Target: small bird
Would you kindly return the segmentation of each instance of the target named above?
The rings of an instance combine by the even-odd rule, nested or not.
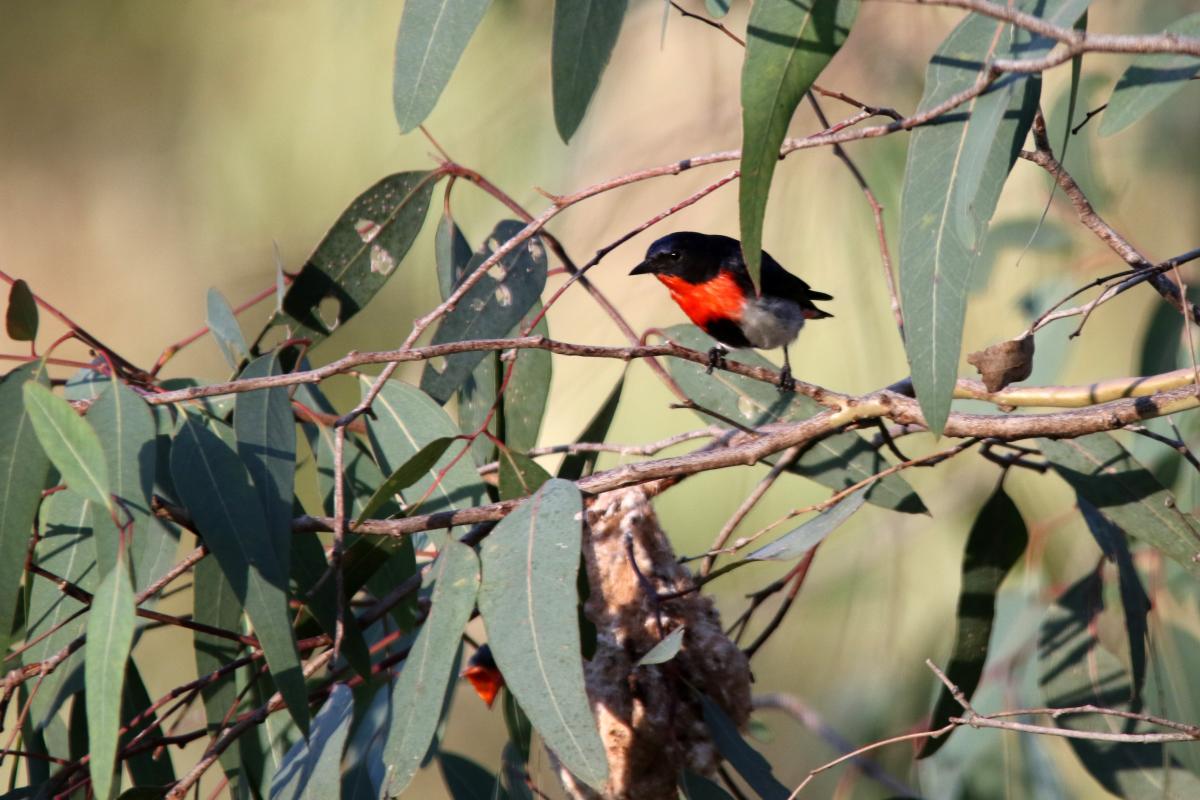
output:
[[[493,705],[501,688],[505,687],[505,681],[494,659],[489,645],[485,643],[479,646],[469,661],[467,667],[462,671],[461,676],[470,682],[475,691],[490,709]]]
[[[708,374],[715,368],[726,368],[725,356],[730,348],[783,349],[784,363],[778,386],[785,391],[794,391],[795,383],[791,371],[787,347],[798,335],[806,320],[827,318],[833,315],[815,306],[813,300],[833,300],[832,296],[811,289],[807,283],[790,273],[763,250],[761,266],[761,294],[756,292],[743,259],[740,242],[730,237],[692,232],[677,232],[660,238],[650,245],[644,261],[631,271],[631,275],[652,274],[667,287],[672,298],[691,320],[720,344],[709,351]]]

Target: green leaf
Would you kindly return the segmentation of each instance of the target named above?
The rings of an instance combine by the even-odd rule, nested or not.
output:
[[[962,582],[958,601],[956,634],[951,658],[945,670],[947,676],[970,700],[983,674],[996,611],[996,596],[1006,576],[1024,552],[1028,541],[1028,533],[1018,508],[999,485],[978,514],[966,542],[962,565]],[[947,724],[952,716],[960,715],[963,709],[950,691],[943,684],[932,713],[929,729],[937,729]],[[953,731],[935,739],[925,739],[917,757],[925,758],[935,753],[950,736]]]
[[[546,481],[551,480],[550,474],[528,456],[504,447],[499,454],[499,474],[498,478],[500,498],[503,500],[529,496],[538,490]]]
[[[534,237],[508,253],[461,298],[455,307],[443,317],[432,339],[433,345],[459,341],[504,337],[522,320],[538,299],[546,281],[547,263],[544,245]],[[447,355],[443,369],[438,369],[433,362],[427,362],[421,378],[421,389],[443,405],[467,379],[487,354],[484,350]],[[467,275],[471,274],[503,244],[521,232],[526,224],[517,221],[505,220],[498,223],[486,242],[473,256],[465,271]],[[497,271],[502,277],[493,277]]]
[[[315,344],[360,312],[378,292],[404,258],[423,225],[433,188],[439,175],[433,172],[405,172],[391,175],[379,181],[356,198],[333,225],[295,279],[284,298],[283,313],[275,315],[259,335],[256,345],[273,326],[280,324],[287,325],[291,337],[308,338]],[[335,311],[322,308],[325,302],[336,306]]]
[[[373,405],[377,419],[367,421],[368,434],[379,466],[387,475],[393,473],[436,439],[456,436],[458,431],[444,410],[419,389],[400,381],[392,380],[386,383]],[[469,459],[457,458],[460,448],[452,448],[444,454],[412,484],[412,491],[404,493],[405,500],[411,504],[428,494],[422,505],[423,514],[472,506],[480,502],[484,495],[483,486]],[[363,391],[367,390],[369,384],[363,382]]]
[[[271,781],[270,794],[271,800],[327,800],[340,797],[340,768],[344,746],[349,732],[354,710],[353,694],[345,683],[336,683],[327,699],[315,716],[307,739],[301,738],[287,753]]]
[[[548,350],[534,349],[516,350],[514,368],[503,398],[504,440],[509,447],[522,451],[528,451],[536,446],[548,399],[552,373],[552,355]],[[547,321],[544,315],[530,331],[530,335],[549,338],[550,334]],[[542,312],[541,302],[535,302],[526,318],[510,332],[509,336],[517,336],[526,325],[530,316]]]
[[[73,491],[54,493],[45,500],[39,514],[40,537],[34,552],[34,562],[48,571],[89,592],[95,591],[97,573],[88,502]],[[87,617],[79,615],[87,608],[83,603],[61,592],[54,583],[43,578],[34,577],[28,590],[26,640],[34,644],[22,654],[22,663],[28,665],[42,661],[54,655],[84,632]],[[32,696],[30,717],[35,729],[44,729],[49,719],[57,713],[67,698],[83,688],[83,653],[75,652],[54,671],[41,679],[39,689]]]
[[[577,612],[576,582],[581,549],[582,499],[572,482],[553,479],[498,524],[482,545],[483,582],[479,595],[479,607],[495,659],[510,688],[547,746],[574,775],[593,788],[603,787],[608,773],[606,755],[585,692]]]
[[[103,579],[93,597],[88,617],[85,668],[87,727],[90,750],[89,768],[95,795],[99,800],[107,800],[120,782],[114,778],[121,720],[122,698],[126,667],[133,641],[136,609],[132,584],[124,559],[119,559]]]
[[[384,747],[383,762],[392,769],[386,791],[388,796],[400,795],[408,785],[429,748],[439,721],[445,688],[454,678],[452,671],[464,628],[472,613],[480,581],[478,558],[470,547],[451,540],[440,553],[432,570],[433,589],[429,616],[420,630],[399,676],[392,688],[392,715]]]
[[[731,796],[717,784],[709,779],[690,771],[686,770],[681,775],[679,786],[685,800],[732,800]]]
[[[296,433],[290,397],[287,387],[275,387],[236,394],[234,411],[234,427],[237,443],[237,452],[248,471],[267,521],[264,533],[268,536],[283,574],[290,573],[290,556],[293,536],[291,527],[296,461]],[[253,360],[242,372],[239,378],[250,379],[282,374],[283,370],[277,352]]]
[[[622,393],[626,373],[623,372],[621,377],[611,390],[602,404],[576,441],[590,443],[602,442],[606,437],[617,410]],[[568,454],[561,463],[557,477],[573,481],[592,473],[599,455],[598,452]]]
[[[754,285],[759,285],[764,218],[770,186],[782,143],[795,110],[813,83],[845,40],[857,14],[859,0],[757,0],[752,7],[747,28],[746,53],[742,71],[741,94],[743,135],[739,195],[739,215],[743,256]]]
[[[673,659],[681,648],[686,630],[685,626],[681,625],[671,631],[658,642],[644,655],[637,661],[635,666],[643,666],[661,664]]]
[[[68,487],[82,496],[111,510],[110,482],[104,454],[98,437],[85,420],[78,416],[69,403],[53,394],[49,388],[37,382],[26,382],[23,386],[24,404],[40,444]]]
[[[206,323],[218,345],[224,358],[231,369],[236,369],[248,356],[247,345],[233,309],[220,291],[215,288],[209,288],[207,296],[207,310]]]
[[[267,528],[266,518],[246,469],[232,449],[219,435],[189,414],[183,420],[171,449],[171,470],[177,491],[238,599],[242,602],[266,657],[271,674],[298,726],[306,731],[308,723],[307,694],[287,604],[286,577],[277,560],[271,541],[262,534]],[[213,429],[222,424],[210,420]]]
[[[1129,702],[1136,696],[1128,673],[1120,659],[1102,645],[1095,633],[1102,607],[1099,573],[1092,571],[1066,590],[1048,611],[1040,629],[1038,646],[1039,682],[1046,705],[1054,707],[1074,707],[1091,704],[1117,710],[1142,711],[1141,705]],[[1177,800],[1200,797],[1200,780],[1159,744],[1105,742],[1071,738],[1067,740],[1088,772],[1110,792],[1123,798],[1171,798]],[[1091,714],[1057,716],[1056,723],[1063,728],[1078,731],[1139,734],[1162,730],[1134,721]]]
[[[791,793],[774,776],[771,764],[745,741],[738,731],[736,725],[718,705],[705,695],[701,695],[704,720],[708,728],[714,744],[722,756],[763,800],[786,800]]]
[[[328,567],[324,548],[318,534],[294,534],[293,549],[290,567],[292,582],[294,587],[293,596],[301,599],[309,613],[326,633],[335,636],[338,607],[337,600],[337,581],[325,577]],[[342,607],[343,636],[342,654],[357,672],[365,678],[370,678],[370,653],[348,601]],[[346,586],[346,597],[352,597],[361,585],[352,588]],[[299,635],[305,635],[302,630]]]
[[[1152,54],[1137,57],[1123,74],[1113,91],[1099,127],[1099,135],[1106,136],[1122,131],[1166,101],[1200,72],[1200,58],[1184,55]],[[1200,13],[1194,13],[1178,20],[1165,28],[1163,33],[1189,37],[1200,37]]]
[[[804,395],[779,392],[774,386],[724,371],[707,375],[703,366],[679,359],[667,359],[667,366],[672,376],[688,396],[700,405],[750,426],[807,419],[822,411],[822,407]],[[836,491],[847,488],[889,467],[887,460],[856,433],[846,432],[825,437],[802,453],[788,470]],[[873,483],[867,494],[867,501],[878,506],[907,513],[925,513],[926,508],[911,486],[898,474],[893,473]],[[716,343],[693,325],[683,324],[666,329],[663,333],[670,341],[704,352]],[[739,351],[729,358],[751,366],[773,368],[767,360],[753,351]],[[713,419],[700,414],[707,424]]]
[[[502,786],[512,800],[535,800],[530,788],[527,768],[518,747],[510,741],[505,743],[501,755],[501,764]]]
[[[160,721],[154,711],[147,714],[152,702],[136,663],[131,658],[126,669],[121,715],[121,725],[125,730],[120,746],[124,748],[138,735],[145,731],[155,731]],[[164,787],[175,782],[176,778],[171,761],[170,753],[165,751],[156,754],[154,750],[131,753],[125,761],[133,785]],[[140,717],[141,721],[129,728],[134,719]]]
[[[394,471],[375,491],[356,517],[355,524],[359,524],[390,502],[394,496],[410,486],[422,477],[428,475],[455,439],[451,437],[441,437],[431,441]]]
[[[864,487],[841,499],[838,503],[811,518],[778,539],[746,556],[746,561],[763,560],[789,560],[800,557],[820,544],[824,539],[858,510],[863,505],[870,487]]]
[[[453,218],[444,214],[439,221],[435,235],[435,258],[440,295],[443,301],[447,299],[465,275],[465,271],[472,255],[472,248]]]
[[[532,726],[529,719],[512,693],[506,689],[502,689],[502,711],[509,738],[509,744],[515,748],[521,763],[527,764],[530,756],[532,737]]]
[[[33,525],[49,473],[50,461],[38,441],[23,399],[23,385],[31,380],[49,383],[42,362],[31,362],[11,371],[0,383],[0,516],[0,655],[7,650],[17,611],[17,603],[26,554],[33,531]]]
[[[405,3],[396,43],[394,69],[393,95],[395,115],[402,133],[408,133],[417,127],[431,112],[450,78],[461,56],[488,7],[491,0],[409,0]]]
[[[1069,440],[1039,439],[1039,446],[1058,474],[1072,486],[1078,495],[1094,505],[1110,522],[1156,548],[1180,564],[1193,576],[1200,576],[1200,562],[1195,558],[1200,553],[1193,521],[1177,509],[1174,497],[1108,433],[1098,433]]]
[[[709,15],[714,18],[720,18],[725,16],[730,9],[731,0],[705,0],[706,9]]]
[[[25,280],[18,279],[11,286],[6,314],[6,330],[9,337],[16,341],[33,341],[36,337],[38,326],[38,310],[34,296]]]
[[[616,42],[629,0],[555,0],[551,61],[553,103],[556,127],[564,142],[568,142],[578,128],[592,99]]]
[[[345,767],[342,778],[341,795],[342,800],[379,800],[387,774],[387,769],[382,760],[382,746],[388,730],[388,722],[391,712],[391,688],[385,684],[375,689],[370,701],[357,717],[345,754]]]
[[[499,778],[472,760],[446,751],[439,751],[437,756],[446,786],[452,800],[508,800],[508,794],[501,788]]]

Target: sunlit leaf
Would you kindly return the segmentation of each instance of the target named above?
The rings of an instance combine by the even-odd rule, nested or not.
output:
[[[285,386],[237,393],[234,408],[234,426],[238,454],[249,473],[256,493],[266,516],[267,526],[264,532],[271,541],[277,560],[285,576],[289,571],[292,536],[291,526],[296,460],[296,443],[295,426],[289,393]],[[249,363],[240,375],[241,380],[283,374],[283,369],[277,353],[271,353]]]
[[[740,228],[745,262],[755,286],[759,283],[764,218],[770,186],[782,143],[795,110],[815,80],[844,42],[858,11],[858,0],[757,0],[752,7],[747,28],[746,53],[742,71],[741,92],[743,138],[739,195]]]
[[[547,404],[552,376],[552,355],[548,350],[530,348],[516,351],[513,372],[504,395],[503,405],[505,442],[511,448],[522,451],[528,451],[537,445],[540,429]],[[550,333],[545,316],[530,331],[530,335],[549,338]],[[509,335],[516,336],[527,323],[528,315]],[[530,310],[529,316],[539,313],[542,308],[540,302],[536,302]]]
[[[338,682],[334,684],[332,691],[313,719],[307,739],[300,739],[288,752],[271,780],[270,800],[329,800],[340,796],[342,752],[349,732],[354,709],[353,695],[347,684]]]
[[[33,294],[25,280],[17,279],[11,286],[6,314],[6,330],[9,337],[16,341],[33,341],[36,337],[38,326],[38,309]]]
[[[1004,579],[1024,552],[1028,541],[1028,532],[1018,509],[1000,486],[979,511],[966,542],[962,564],[962,579],[958,601],[956,634],[951,656],[944,672],[969,700],[979,684],[987,658],[995,614],[996,596]],[[964,710],[947,687],[942,685],[928,726],[931,730],[945,726],[952,716],[959,716]],[[925,739],[917,758],[931,757],[950,737],[950,733],[940,737]]]
[[[68,487],[89,500],[111,509],[110,483],[105,457],[98,437],[85,420],[79,416],[67,402],[52,393],[50,389],[39,383],[28,381],[23,384],[24,405],[42,448],[62,477]]]
[[[422,477],[428,475],[455,439],[448,437],[442,437],[431,441],[394,471],[375,491],[356,517],[356,524],[370,517],[386,504],[392,500],[393,496],[408,488]]]
[[[235,369],[247,358],[248,352],[247,345],[233,309],[220,291],[215,288],[210,288],[207,295],[207,308],[206,323],[218,345],[225,360],[231,369]]]
[[[388,731],[391,711],[391,686],[383,685],[375,689],[370,702],[358,716],[345,751],[345,767],[342,778],[341,795],[342,800],[379,800],[388,770],[382,759],[383,743]]]
[[[1038,642],[1039,682],[1046,705],[1053,707],[1076,707],[1086,705],[1129,711],[1144,710],[1130,701],[1136,696],[1128,672],[1118,657],[1104,647],[1095,634],[1096,617],[1102,610],[1099,574],[1091,571],[1059,596],[1042,623]],[[1088,772],[1110,792],[1121,798],[1175,798],[1179,800],[1200,796],[1200,779],[1165,751],[1162,744],[1107,742],[1072,738],[1067,740]],[[1077,731],[1136,734],[1162,730],[1135,721],[1094,714],[1060,715],[1051,724]]]
[[[556,127],[564,142],[569,141],[578,128],[592,99],[617,39],[629,0],[555,0],[551,58],[552,92]]]
[[[291,285],[284,299],[283,313],[275,315],[259,335],[255,346],[272,327],[281,324],[288,326],[291,336],[307,338],[316,344],[357,314],[371,301],[404,258],[423,225],[437,174],[430,172],[405,172],[391,175],[379,181],[356,198],[332,226]]]
[[[23,385],[31,379],[47,383],[49,379],[39,361],[18,367],[8,374],[0,384],[0,512],[0,653],[5,653],[13,626],[25,557],[33,531],[33,524],[49,472],[50,462],[38,441],[23,399]]]
[[[392,716],[384,746],[383,760],[392,770],[386,790],[389,796],[399,795],[407,787],[426,753],[438,724],[446,685],[454,679],[452,669],[466,623],[470,619],[479,585],[479,562],[472,548],[451,540],[441,552],[432,570],[433,589],[429,616],[421,628],[392,691]]]
[[[818,545],[862,506],[870,487],[859,489],[843,498],[837,503],[769,544],[754,551],[747,556],[745,560],[789,560],[800,557]]]
[[[601,443],[606,437],[617,410],[624,386],[625,372],[611,390],[602,404],[576,441],[587,443]],[[599,452],[582,452],[567,455],[561,463],[557,477],[573,481],[591,473],[599,456]]]
[[[442,319],[431,344],[504,337],[522,320],[538,299],[546,283],[547,263],[544,245],[535,237],[516,247],[474,285]],[[471,351],[446,356],[442,368],[427,361],[421,379],[421,389],[443,405],[467,379],[487,353],[483,351]],[[491,256],[493,252],[524,229],[525,224],[510,219],[499,222],[484,245],[475,253],[465,269],[465,274],[470,275]]]
[[[774,776],[771,764],[745,741],[728,715],[712,699],[702,695],[703,715],[714,744],[722,756],[763,800],[786,800],[791,792]]]
[[[499,490],[501,499],[512,499],[531,495],[552,477],[529,456],[503,447],[499,453]]]
[[[1174,497],[1108,433],[1098,433],[1067,440],[1039,439],[1038,444],[1058,474],[1074,488],[1077,494],[1095,506],[1103,516],[1118,527],[1161,551],[1184,567],[1192,576],[1200,576],[1199,546],[1193,521],[1177,509]]]
[[[775,386],[724,371],[715,371],[709,376],[701,365],[679,359],[667,359],[667,365],[672,376],[688,396],[702,406],[749,426],[781,421],[797,421],[811,417],[822,411],[822,407],[804,395],[780,392]],[[889,467],[887,460],[856,433],[846,432],[825,437],[802,453],[789,470],[836,491],[847,488]],[[867,501],[878,506],[908,513],[924,513],[925,505],[905,480],[897,474],[891,474],[873,483],[867,494]],[[704,352],[716,343],[695,326],[684,324],[666,329],[663,333],[671,341]],[[774,368],[767,360],[753,351],[738,351],[727,359],[758,367]],[[708,424],[714,420],[700,412],[700,417]]]
[[[189,415],[181,425],[171,450],[171,469],[180,497],[249,617],[263,650],[270,670],[294,720],[303,731],[308,725],[307,694],[287,604],[287,577],[279,565],[272,543],[263,533],[268,523],[248,472],[231,447],[203,423]],[[222,424],[211,420],[209,425],[218,426]]]
[[[88,615],[85,672],[87,723],[90,756],[89,767],[95,796],[101,800],[107,800],[119,783],[114,777],[121,719],[122,695],[126,666],[133,640],[135,620],[135,606],[133,589],[125,561],[119,558],[95,591]]]
[[[472,35],[490,4],[490,0],[409,0],[404,5],[395,51],[393,93],[394,109],[402,134],[415,129],[431,112],[450,78]]]
[[[1122,131],[1165,102],[1200,72],[1200,58],[1185,55],[1150,54],[1137,57],[1123,74],[1114,89],[1098,129],[1101,136],[1106,136]],[[1163,33],[1191,37],[1200,37],[1200,13],[1194,13],[1178,20],[1165,28]]]
[[[686,628],[681,625],[668,633],[637,661],[635,666],[644,666],[660,664],[672,660],[681,648]]]
[[[478,603],[495,660],[513,693],[545,743],[574,775],[593,788],[603,787],[607,776],[607,760],[585,692],[576,604],[576,582],[581,550],[582,498],[573,483],[553,479],[498,524],[482,545],[483,580]]]

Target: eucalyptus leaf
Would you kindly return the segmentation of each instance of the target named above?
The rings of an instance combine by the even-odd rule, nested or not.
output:
[[[685,626],[681,625],[668,633],[637,661],[635,666],[645,666],[661,664],[671,660],[675,657],[681,648],[686,630]]]
[[[438,761],[447,789],[452,800],[509,800],[508,794],[502,789],[499,777],[468,758],[450,752],[438,751]]]
[[[860,509],[864,502],[870,486],[859,489],[843,498],[839,502],[767,545],[752,552],[745,559],[749,561],[760,560],[788,560],[800,557],[820,544],[834,530]]]
[[[101,444],[94,430],[74,410],[66,401],[53,394],[50,389],[39,383],[30,381],[23,384],[24,406],[42,448],[60,474],[68,487],[87,499],[111,511],[113,507],[107,465]]]
[[[349,731],[354,709],[353,695],[347,684],[338,682],[334,684],[332,691],[314,718],[308,737],[297,741],[287,753],[271,781],[270,800],[327,800],[340,797],[342,753]]]
[[[555,0],[551,58],[552,93],[556,127],[564,142],[569,141],[578,128],[593,97],[617,39],[629,0]]]
[[[1121,76],[1104,111],[1099,130],[1100,136],[1108,136],[1123,130],[1142,118],[1169,99],[1200,72],[1200,58],[1185,55],[1150,54],[1137,57]],[[1162,33],[1188,37],[1200,37],[1200,13],[1194,13],[1178,20],[1165,28]]]
[[[9,337],[15,341],[34,341],[38,328],[38,310],[35,298],[26,281],[17,278],[11,285],[6,313],[6,331]]]
[[[621,377],[609,392],[602,404],[576,441],[590,443],[602,442],[606,437],[615,415],[622,395],[626,372]],[[592,473],[599,455],[599,452],[581,452],[567,455],[561,463],[557,477],[573,481]]]
[[[551,479],[551,475],[527,455],[503,447],[499,453],[499,492],[502,500],[529,496],[535,492],[547,481]]]
[[[715,746],[722,756],[763,800],[787,800],[791,792],[774,776],[771,764],[745,741],[728,715],[712,699],[702,695],[703,716]]]
[[[133,641],[136,609],[132,584],[124,559],[119,559],[101,582],[93,596],[88,615],[85,673],[87,723],[90,761],[89,766],[94,794],[98,800],[108,800],[119,785],[119,779],[114,775],[121,723],[122,691],[125,681],[126,667]]]
[[[242,332],[233,309],[220,291],[215,288],[210,288],[207,295],[207,306],[206,323],[216,342],[226,362],[231,369],[235,369],[248,357],[248,349]]]

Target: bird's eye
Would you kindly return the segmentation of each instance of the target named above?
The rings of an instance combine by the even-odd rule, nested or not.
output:
[[[679,260],[680,256],[679,251],[670,251],[668,254],[668,258],[675,261]]]

